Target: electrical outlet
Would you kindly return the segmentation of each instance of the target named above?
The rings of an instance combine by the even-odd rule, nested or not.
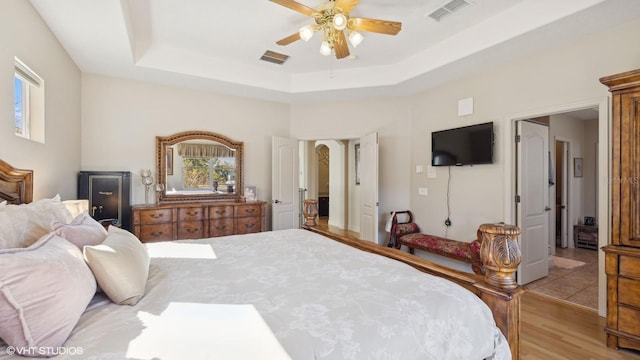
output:
[[[428,194],[428,188],[422,187],[418,189],[418,194],[422,196],[427,196]]]
[[[422,174],[424,171],[424,167],[421,165],[416,165],[416,174]]]

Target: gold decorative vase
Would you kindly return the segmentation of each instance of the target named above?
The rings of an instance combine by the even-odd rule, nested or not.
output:
[[[318,213],[318,201],[314,199],[308,199],[304,201],[303,209],[303,213],[305,220],[304,226],[317,226],[316,220]]]
[[[478,230],[478,234],[481,241],[480,255],[485,269],[485,282],[501,288],[510,289],[515,289],[518,285],[516,279],[516,274],[517,268],[521,261],[521,253],[517,241],[517,237],[520,233],[519,227],[513,225],[497,224],[482,224]]]

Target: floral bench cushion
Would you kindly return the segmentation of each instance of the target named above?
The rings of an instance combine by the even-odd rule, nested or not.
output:
[[[464,261],[470,262],[475,261],[480,261],[480,240],[475,240],[469,243],[439,237],[420,233],[405,234],[399,239],[400,243],[409,247],[424,249],[431,252],[438,253],[445,256],[450,256],[452,255],[459,258]]]

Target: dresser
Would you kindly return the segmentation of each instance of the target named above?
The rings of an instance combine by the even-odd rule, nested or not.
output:
[[[194,239],[260,232],[265,231],[265,202],[258,201],[254,202],[228,202],[217,201],[213,202],[189,202],[163,203],[156,205],[135,205],[131,208],[132,216],[133,233],[143,242],[148,242],[183,239]]]
[[[607,280],[607,325],[605,329],[607,336],[607,346],[615,348],[624,348],[640,350],[640,70],[636,70],[601,78],[600,82],[608,86],[612,94],[612,157],[611,162],[612,176],[609,180],[611,188],[611,243],[603,248],[605,255],[605,268]]]

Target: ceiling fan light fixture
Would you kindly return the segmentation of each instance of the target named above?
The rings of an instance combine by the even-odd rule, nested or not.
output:
[[[331,55],[332,52],[331,47],[328,41],[324,40],[325,41],[322,41],[320,48],[320,53],[325,56],[327,56]]]
[[[346,28],[347,24],[347,19],[345,15],[341,13],[340,13],[333,15],[333,27],[338,30],[342,30]]]
[[[358,32],[354,30],[349,33],[348,38],[351,45],[355,48],[361,43],[364,39],[363,35]]]
[[[314,34],[315,31],[314,30],[312,25],[307,25],[301,28],[300,28],[299,32],[300,38],[306,42],[308,42]]]

